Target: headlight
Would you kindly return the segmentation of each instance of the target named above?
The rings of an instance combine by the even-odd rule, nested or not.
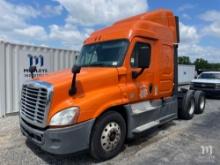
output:
[[[61,126],[73,124],[75,123],[79,115],[79,108],[77,107],[70,107],[72,108],[68,108],[61,111],[57,113],[51,118],[50,122],[50,126]]]

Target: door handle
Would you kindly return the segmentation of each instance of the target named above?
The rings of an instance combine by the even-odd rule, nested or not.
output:
[[[151,94],[153,90],[153,84],[151,82],[149,85],[149,93]]]

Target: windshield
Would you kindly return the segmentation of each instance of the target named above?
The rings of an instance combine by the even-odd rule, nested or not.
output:
[[[220,73],[203,73],[199,75],[198,79],[220,79]]]
[[[83,47],[81,51],[80,57],[77,63],[83,67],[98,66],[109,67],[113,67],[122,65],[125,53],[127,49],[128,45],[128,41],[126,40],[116,40],[114,41],[110,41],[99,43],[88,45],[83,46]]]

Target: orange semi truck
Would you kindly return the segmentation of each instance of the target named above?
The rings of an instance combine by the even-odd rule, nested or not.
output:
[[[203,92],[184,89],[178,90],[177,59],[179,36],[179,28],[178,17],[174,16],[172,12],[168,10],[162,9],[145,13],[116,22],[111,26],[97,31],[91,34],[84,42],[79,59],[72,69],[64,70],[44,76],[36,78],[23,84],[21,96],[20,123],[21,132],[29,139],[47,152],[55,154],[64,154],[73,153],[84,150],[89,150],[91,155],[96,159],[101,160],[110,159],[119,153],[123,147],[125,140],[134,138],[137,135],[151,128],[168,122],[174,119],[179,118],[188,120],[193,118],[194,113],[203,113],[205,106],[205,98]],[[32,74],[34,69],[29,69]]]

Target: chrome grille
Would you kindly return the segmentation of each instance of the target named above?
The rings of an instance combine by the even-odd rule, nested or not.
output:
[[[31,81],[31,82],[24,84],[22,88],[21,97],[21,109],[20,113],[21,117],[29,123],[40,127],[44,127],[46,126],[46,122],[47,116],[50,100],[52,90],[51,89],[51,85],[50,85],[47,83],[36,81]]]
[[[194,83],[194,87],[201,88],[209,88],[214,89],[215,88],[215,84],[209,83]]]

